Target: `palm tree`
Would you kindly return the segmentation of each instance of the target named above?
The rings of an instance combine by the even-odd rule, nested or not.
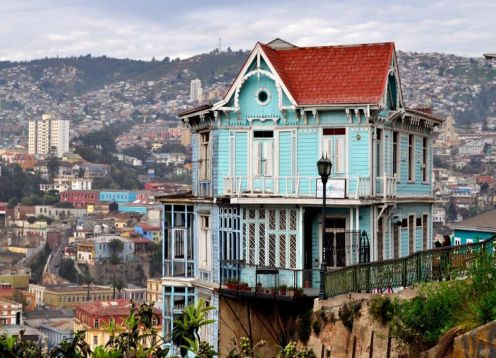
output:
[[[87,301],[90,301],[90,288],[91,284],[94,280],[93,279],[89,273],[86,273],[84,277],[83,276],[83,281],[87,286]]]
[[[113,299],[116,299],[115,291],[117,290],[118,292],[118,297],[116,298],[120,299],[121,297],[121,290],[126,287],[126,284],[120,279],[115,279],[115,275],[112,281],[113,291]]]
[[[123,242],[121,240],[114,238],[109,242],[110,260],[112,265],[118,264],[119,262],[119,254],[123,252],[124,246]]]

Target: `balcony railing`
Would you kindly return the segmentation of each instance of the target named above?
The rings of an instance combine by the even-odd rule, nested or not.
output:
[[[289,176],[281,177],[261,177],[237,176],[237,177],[224,177],[224,195],[243,196],[256,196],[261,195],[291,197],[316,197],[317,193],[317,187],[320,182],[320,177]],[[385,176],[376,178],[375,194],[370,177],[366,176],[351,176],[347,177],[334,177],[329,180],[345,180],[346,184],[346,198],[358,199],[379,196],[385,198],[392,198],[396,196],[396,178]]]
[[[196,196],[204,198],[206,197],[210,197],[212,196],[211,189],[211,181],[209,180],[201,180],[196,183]]]
[[[466,277],[471,263],[475,258],[477,253],[486,252],[494,255],[496,246],[496,237],[491,239],[476,243],[420,251],[403,258],[353,265],[326,273],[325,278],[326,295],[330,297],[353,292],[368,292],[377,291],[382,292],[396,288],[410,286],[416,283],[440,280],[452,280]]]
[[[221,262],[221,284],[219,289],[227,294],[286,300],[302,297],[314,297],[318,296],[319,282],[319,269],[291,269],[247,264],[243,261],[235,260],[225,260]]]

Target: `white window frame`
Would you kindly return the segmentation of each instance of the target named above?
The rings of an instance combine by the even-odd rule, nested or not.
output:
[[[392,163],[393,165],[391,169],[393,176],[396,174],[396,179],[399,183],[401,177],[400,172],[401,174],[401,132],[399,131],[393,131],[392,134],[393,138],[392,139],[392,153],[393,158]],[[396,159],[396,163],[394,163],[394,158]],[[396,165],[396,171],[393,170]],[[396,138],[396,144],[395,141],[395,136]]]
[[[211,132],[209,131],[198,132],[199,141],[198,150],[199,160],[198,158],[199,166],[199,180],[211,180],[211,175],[210,164]]]
[[[408,134],[408,144],[407,149],[408,147],[407,154],[408,155],[407,160],[408,169],[407,172],[407,181],[410,182],[415,182],[415,148],[416,136],[413,134]]]
[[[422,137],[422,179],[423,183],[428,183],[429,181],[429,141],[427,137]]]
[[[331,176],[345,176],[347,172],[347,146],[346,141],[347,135],[346,128],[342,128],[345,130],[345,134],[324,134],[324,130],[322,133],[322,151],[323,155],[330,159],[333,164],[332,169]],[[337,129],[336,127],[331,129]]]
[[[200,232],[199,241],[199,269],[204,270],[211,271],[212,267],[211,262],[211,252],[212,248],[210,224],[211,222],[211,218],[209,214],[199,214],[199,234]]]
[[[257,178],[264,177],[274,177],[274,167],[275,159],[274,161],[275,138],[276,132],[273,130],[256,130],[254,132],[259,131],[268,131],[272,132],[272,137],[262,138],[264,137],[255,137],[253,133],[252,138],[251,152],[252,154],[252,176]]]

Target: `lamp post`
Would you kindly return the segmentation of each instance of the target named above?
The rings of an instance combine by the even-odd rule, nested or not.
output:
[[[320,270],[320,284],[319,299],[324,301],[325,297],[325,281],[324,283],[326,268],[326,253],[324,245],[325,229],[325,223],[326,201],[326,185],[328,178],[331,174],[332,164],[331,160],[323,156],[317,163],[318,172],[321,178],[323,186],[323,195],[322,218],[322,256]]]

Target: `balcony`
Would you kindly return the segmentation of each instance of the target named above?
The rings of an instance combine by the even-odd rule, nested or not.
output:
[[[233,297],[250,297],[260,299],[266,299],[284,301],[292,301],[302,299],[314,298],[318,296],[319,290],[319,270],[309,269],[291,269],[247,264],[243,261],[235,260],[225,260],[221,262],[221,283],[219,290],[222,294]]]
[[[256,196],[293,197],[297,198],[302,197],[306,197],[313,198],[317,197],[318,189],[321,182],[320,177],[305,177],[299,176],[291,177],[259,177],[240,176],[236,177],[224,177],[224,195],[242,197]],[[345,195],[340,197],[336,196],[329,196],[330,192],[328,188],[328,197],[337,198],[362,199],[371,198],[380,198],[387,199],[396,197],[396,178],[387,176],[377,177],[374,184],[369,176],[350,176],[346,177],[330,177],[328,187],[334,181],[336,183],[344,181],[344,187]]]
[[[202,198],[207,198],[212,196],[211,189],[211,182],[208,178],[208,180],[199,180],[196,184],[196,196]]]

